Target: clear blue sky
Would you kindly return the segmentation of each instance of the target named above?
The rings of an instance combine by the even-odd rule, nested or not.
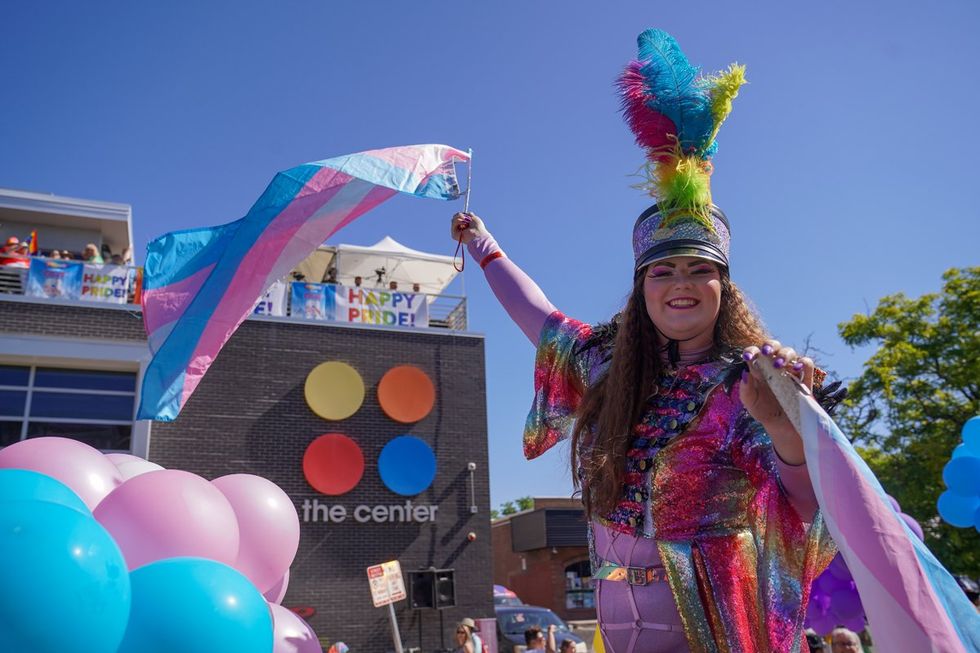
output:
[[[938,289],[943,269],[980,263],[976,173],[980,5],[973,0],[954,2],[691,3],[687,2],[340,2],[336,0],[257,2],[4,2],[0,18],[0,186],[132,204],[137,251],[166,230],[225,223],[243,215],[276,171],[308,161],[379,147],[438,141],[475,151],[472,209],[482,215],[507,252],[533,276],[562,311],[593,322],[615,313],[629,289],[631,266],[629,235],[634,218],[651,201],[629,186],[642,157],[618,115],[612,80],[635,51],[635,36],[646,27],[663,27],[677,38],[693,62],[712,72],[736,60],[747,65],[749,80],[720,136],[712,191],[733,222],[732,277],[751,295],[771,330],[788,343],[802,343],[806,337],[826,353],[824,364],[846,378],[857,374],[868,352],[852,352],[837,338],[836,325],[890,293],[920,294]],[[531,392],[532,348],[499,308],[474,265],[467,274],[471,326],[486,334],[492,502],[524,495],[565,495],[570,489],[565,451],[526,464],[521,457],[520,435]],[[338,242],[369,244],[388,234],[412,248],[452,254],[446,228],[454,205],[399,197],[338,234]]]

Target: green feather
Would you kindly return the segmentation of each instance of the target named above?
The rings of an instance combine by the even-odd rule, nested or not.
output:
[[[711,112],[714,124],[710,137],[707,141],[708,147],[714,141],[721,126],[732,110],[732,101],[736,97],[741,86],[746,83],[745,74],[745,66],[733,63],[729,66],[728,70],[711,77],[710,82],[714,88],[710,91],[711,99]]]

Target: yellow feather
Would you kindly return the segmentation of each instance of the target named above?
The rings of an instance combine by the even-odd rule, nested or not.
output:
[[[745,74],[745,66],[733,63],[729,66],[728,70],[710,78],[714,87],[711,93],[711,109],[714,125],[711,135],[707,142],[709,144],[714,141],[722,124],[731,112],[733,99],[737,97],[740,87],[746,83]]]

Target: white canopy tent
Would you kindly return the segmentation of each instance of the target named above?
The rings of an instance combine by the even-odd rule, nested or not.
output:
[[[397,282],[399,290],[411,292],[414,284],[419,284],[421,292],[437,295],[442,293],[457,274],[452,257],[423,252],[409,248],[388,236],[371,246],[361,246],[342,244],[336,246],[333,263],[337,272],[337,281],[344,285],[353,286],[355,277],[360,276],[364,287],[388,287],[391,281]],[[381,279],[379,284],[379,273],[382,269]]]

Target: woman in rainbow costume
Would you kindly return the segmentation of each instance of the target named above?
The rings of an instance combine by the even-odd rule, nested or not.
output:
[[[628,303],[610,323],[593,327],[563,315],[503,252],[479,217],[467,212],[453,216],[452,237],[465,243],[507,312],[537,348],[534,399],[524,433],[525,455],[534,459],[563,439],[571,439],[572,467],[586,507],[599,627],[606,650],[614,653],[721,652],[796,652],[802,648],[809,587],[837,552],[827,526],[856,546],[841,547],[852,568],[872,558],[876,561],[856,577],[869,614],[904,623],[900,643],[920,642],[918,650],[976,651],[977,624],[946,586],[947,573],[889,510],[882,489],[828,417],[820,447],[803,438],[776,399],[756,363],[767,358],[828,410],[842,398],[835,386],[820,388],[823,374],[806,358],[770,339],[729,276],[730,225],[726,216],[711,200],[709,182],[715,138],[745,77],[738,64],[715,76],[700,76],[668,33],[650,29],[639,36],[639,55],[618,79],[626,120],[648,158],[649,189],[657,202],[638,217],[633,228],[634,278]],[[819,459],[820,482],[811,483],[810,458]],[[854,527],[837,518],[850,511],[862,517]],[[828,468],[847,470],[832,481],[822,479]]]

